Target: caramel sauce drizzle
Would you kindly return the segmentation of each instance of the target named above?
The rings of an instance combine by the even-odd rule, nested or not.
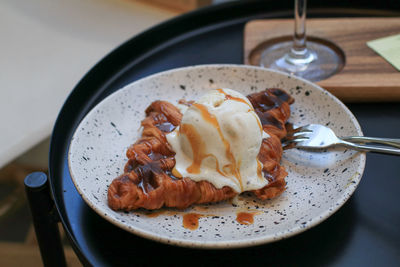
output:
[[[244,104],[248,105],[251,109],[252,111],[253,109],[252,104],[251,106],[248,102],[247,103],[244,99],[232,96],[226,93],[223,89],[219,88],[218,90],[217,88],[217,91],[225,95],[225,99],[227,100],[231,100],[244,103]]]
[[[214,215],[205,215],[194,212],[190,212],[192,213],[184,213],[182,216],[182,224],[184,228],[191,230],[196,230],[199,226],[199,220],[201,217],[216,216]],[[175,216],[183,213],[179,211],[163,210],[156,210],[158,211],[145,212],[144,214],[146,217],[153,218],[159,217],[160,215],[171,216]],[[208,208],[209,207],[204,207],[203,209],[205,212]]]
[[[194,126],[189,124],[182,124],[180,128],[180,134],[185,134],[189,141],[192,149],[193,157],[193,163],[187,168],[187,172],[196,174],[200,173],[200,167],[203,160],[203,159],[207,157],[207,154],[205,154],[205,145],[200,135],[196,130]]]
[[[227,167],[229,168],[231,173],[234,174],[240,185],[241,190],[243,190],[241,175],[239,170],[240,166],[237,166],[235,158],[232,152],[230,147],[230,143],[226,140],[220,128],[220,126],[215,116],[208,112],[207,107],[201,104],[195,103],[192,106],[196,107],[201,113],[202,117],[216,128],[225,147],[226,151],[226,156],[231,163],[223,167],[223,171]],[[200,166],[201,162],[204,157],[199,161],[200,156],[194,156],[194,159],[197,159],[197,162],[194,161],[192,165],[188,167],[187,172],[192,172],[189,170],[195,163],[195,170],[200,171]],[[196,132],[197,136],[199,134]],[[192,151],[195,153],[195,150]],[[192,143],[191,141],[191,145],[193,145]],[[194,144],[195,146],[198,144]],[[204,143],[203,148],[204,151]],[[194,131],[194,126],[193,129]]]
[[[237,214],[236,221],[241,224],[244,225],[249,225],[254,223],[254,216],[260,213],[258,212],[238,212]]]
[[[219,174],[225,177],[227,176],[220,170],[219,162],[215,155],[211,154],[208,154],[209,157],[213,157],[215,159],[216,165],[216,169]]]
[[[199,226],[199,218],[203,216],[203,215],[196,213],[186,213],[188,214],[183,215],[183,224],[184,228],[191,230],[196,230]]]
[[[180,133],[185,134],[189,141],[192,148],[193,156],[193,163],[186,169],[190,173],[199,174],[201,165],[203,160],[208,157],[212,157],[215,159],[217,172],[224,176],[226,175],[220,170],[219,163],[215,155],[209,154],[205,154],[205,145],[200,135],[196,130],[194,126],[189,124],[182,124],[180,129]],[[174,167],[173,171],[173,175],[176,171],[179,176],[176,177],[183,177]]]
[[[211,214],[207,215],[201,214],[194,212],[189,212],[191,213],[186,213],[182,215],[182,223],[183,227],[189,230],[194,230],[198,229],[199,225],[199,219],[202,217],[216,216]],[[258,211],[250,212],[246,211],[242,212],[237,212],[236,221],[243,225],[249,225],[254,223],[254,216],[262,213]],[[161,215],[173,216],[178,214],[181,212],[177,212],[165,210],[157,210],[159,211],[147,212],[144,214],[146,217],[153,218],[157,217]],[[203,207],[203,211],[208,211],[208,207]]]
[[[263,166],[259,160],[257,158],[257,173],[258,177],[262,180],[264,179],[262,174],[263,168]]]

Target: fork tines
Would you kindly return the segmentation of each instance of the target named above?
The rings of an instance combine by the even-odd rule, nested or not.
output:
[[[310,138],[304,134],[302,133],[312,132],[312,130],[308,129],[306,124],[306,126],[296,127],[298,128],[291,128],[293,129],[288,128],[287,135],[282,139],[282,143],[283,149],[287,149],[294,148],[298,142],[304,141]]]

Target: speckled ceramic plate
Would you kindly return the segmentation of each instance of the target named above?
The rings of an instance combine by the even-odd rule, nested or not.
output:
[[[69,154],[69,167],[72,179],[83,199],[99,214],[112,223],[132,233],[161,242],[189,247],[220,248],[242,247],[270,242],[288,237],[306,230],[320,223],[340,208],[355,190],[361,178],[365,164],[365,154],[345,149],[334,149],[318,152],[308,152],[295,149],[286,151],[281,162],[288,172],[287,180],[287,190],[280,196],[270,201],[261,201],[249,195],[241,195],[236,204],[228,201],[209,205],[197,205],[182,211],[171,209],[165,209],[161,212],[149,214],[144,211],[134,211],[129,213],[112,211],[107,204],[107,189],[112,180],[121,173],[126,162],[125,151],[140,135],[139,127],[147,106],[154,100],[166,100],[176,104],[180,98],[195,99],[211,88],[230,88],[241,92],[245,95],[272,87],[283,88],[295,98],[290,121],[296,125],[317,123],[330,126],[338,135],[363,135],[358,122],[348,109],[337,98],[313,83],[278,72],[254,67],[238,65],[205,65],[177,69],[153,75],[135,82],[110,95],[89,112],[77,128],[70,145]],[[183,227],[183,216],[189,213],[201,214],[197,230],[190,230]],[[255,221],[251,224],[245,225],[238,222],[236,215],[241,212],[252,213]]]

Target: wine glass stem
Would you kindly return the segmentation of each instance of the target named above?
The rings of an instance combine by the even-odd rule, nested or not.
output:
[[[306,41],[306,29],[305,25],[306,13],[306,0],[295,0],[295,30],[294,34],[293,43],[292,53],[293,53],[298,57],[302,55],[306,56],[307,52]]]

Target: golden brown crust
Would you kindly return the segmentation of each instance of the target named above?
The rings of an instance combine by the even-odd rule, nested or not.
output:
[[[197,203],[208,203],[222,201],[233,197],[238,194],[229,187],[218,188],[206,181],[195,182],[188,178],[178,179],[170,173],[175,164],[174,153],[164,136],[180,123],[182,115],[175,106],[165,101],[154,101],[146,110],[147,117],[142,121],[143,132],[141,137],[136,143],[129,147],[126,154],[129,159],[124,169],[125,173],[113,180],[108,190],[108,202],[110,207],[115,210],[123,210],[127,211],[142,208],[151,210],[160,208],[164,206],[182,209]],[[286,135],[285,124],[290,114],[289,104],[294,101],[285,92],[277,89],[270,89],[263,92],[253,94],[247,97],[252,103],[263,125],[263,129],[271,136],[263,140],[258,157],[263,166],[264,173],[269,182],[267,186],[252,192],[262,200],[278,196],[285,190],[286,184],[284,179],[287,174],[284,168],[280,164],[282,149],[280,139]]]

